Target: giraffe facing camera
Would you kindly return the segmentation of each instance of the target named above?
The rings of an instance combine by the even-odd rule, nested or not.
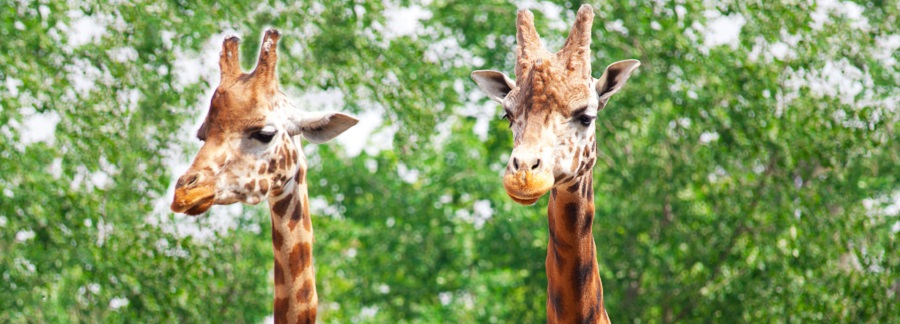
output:
[[[551,192],[548,210],[549,239],[546,266],[548,282],[547,313],[549,323],[608,323],[609,319],[603,303],[602,284],[599,275],[592,229],[594,215],[593,168],[596,161],[596,113],[606,106],[610,97],[623,87],[631,74],[641,63],[636,60],[624,60],[609,65],[598,80],[591,77],[591,30],[594,14],[591,6],[584,4],[578,10],[575,23],[562,49],[553,54],[542,46],[534,25],[534,16],[529,10],[519,10],[517,14],[515,81],[501,72],[484,70],[474,71],[470,76],[488,97],[502,105],[515,141],[502,181],[509,197],[520,204],[531,205],[547,193]]]

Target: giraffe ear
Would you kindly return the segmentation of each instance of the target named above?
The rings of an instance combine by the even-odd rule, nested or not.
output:
[[[488,70],[478,70],[471,73],[471,77],[482,91],[491,99],[501,104],[507,95],[516,85],[516,83],[501,72]]]
[[[601,107],[606,103],[611,96],[619,91],[623,87],[633,71],[640,65],[640,61],[631,59],[633,60],[625,60],[613,63],[609,65],[597,81],[595,86],[598,94]]]
[[[352,116],[346,114],[334,112],[307,112],[300,115],[300,119],[290,119],[294,127],[288,130],[290,135],[301,135],[312,143],[317,144],[326,142],[332,139],[358,123],[358,119]]]

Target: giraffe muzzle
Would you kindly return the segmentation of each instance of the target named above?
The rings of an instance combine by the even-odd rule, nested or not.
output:
[[[201,214],[208,210],[214,203],[216,197],[215,192],[215,188],[211,186],[203,186],[205,187],[183,188],[177,188],[172,203],[170,207],[173,212],[179,213],[183,213],[194,216]]]
[[[509,171],[505,174],[503,183],[507,193],[514,201],[523,205],[532,205],[552,188],[554,183],[554,178],[552,172],[537,170],[533,173],[532,170],[517,170],[515,171]]]
[[[192,216],[201,214],[209,209],[215,203],[216,197],[216,189],[215,184],[203,179],[209,179],[200,173],[188,173],[177,180],[173,201],[170,207],[173,212],[180,213],[184,213]]]

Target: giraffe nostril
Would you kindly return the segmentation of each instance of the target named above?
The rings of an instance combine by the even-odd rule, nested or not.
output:
[[[192,186],[197,182],[199,178],[197,174],[193,174],[195,175],[191,175],[187,180],[186,186]]]
[[[513,162],[514,166],[514,170],[518,170],[519,168],[518,162],[516,157],[515,159],[514,157]]]
[[[540,165],[542,160],[538,159],[537,160],[533,166],[532,165],[532,170],[533,170],[537,169]]]

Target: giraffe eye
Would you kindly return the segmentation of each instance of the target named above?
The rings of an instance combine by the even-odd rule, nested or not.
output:
[[[269,143],[274,137],[277,132],[274,128],[266,127],[261,130],[251,133],[250,137],[263,143]]]
[[[504,113],[501,119],[504,119],[508,121],[511,128],[512,123],[511,114],[509,111],[510,110],[504,110]]]
[[[586,127],[591,125],[591,124],[597,117],[598,116],[586,115],[588,114],[583,114],[576,118],[580,124]]]

